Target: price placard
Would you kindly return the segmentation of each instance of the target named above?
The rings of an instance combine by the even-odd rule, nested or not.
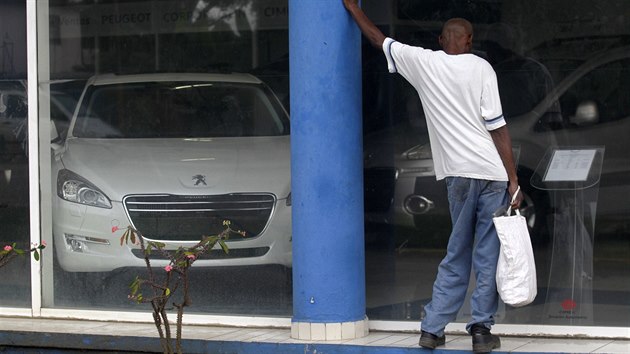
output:
[[[560,181],[573,181],[577,182],[582,181],[586,181],[597,151],[596,149],[582,149],[580,150],[556,150],[554,152],[544,178],[543,181],[547,182]]]

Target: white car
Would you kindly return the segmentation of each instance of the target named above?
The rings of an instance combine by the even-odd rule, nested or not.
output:
[[[215,249],[197,261],[194,266],[229,266],[275,264],[291,267],[290,143],[288,115],[274,94],[257,78],[247,74],[158,73],[154,74],[95,76],[88,80],[75,111],[66,136],[61,143],[53,143],[53,232],[57,261],[66,272],[103,272],[125,267],[145,266],[140,246],[119,243],[122,233],[129,224],[140,231],[146,239],[164,242],[169,249],[196,244],[203,235],[213,235],[223,230],[223,220],[231,220],[233,228],[246,231],[245,237],[234,236],[228,241],[229,255]],[[167,259],[154,259],[153,265],[167,265]]]

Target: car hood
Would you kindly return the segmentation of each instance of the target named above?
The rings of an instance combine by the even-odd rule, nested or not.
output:
[[[125,196],[131,194],[167,194],[190,195],[217,194],[245,192],[264,192],[273,193],[279,199],[286,198],[290,190],[290,142],[288,136],[273,137],[219,138],[171,139],[88,139],[70,138],[54,160],[59,164],[58,169],[65,168],[88,180],[108,196],[111,200],[120,201]]]

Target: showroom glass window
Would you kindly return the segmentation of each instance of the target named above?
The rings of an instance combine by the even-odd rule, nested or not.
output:
[[[54,0],[37,2],[49,11],[49,26],[37,49],[48,55],[38,84],[49,103],[39,122],[51,124],[51,166],[41,184],[49,184],[50,233],[55,252],[44,272],[43,305],[60,308],[138,310],[127,298],[127,286],[139,272],[137,250],[119,245],[120,231],[132,224],[174,244],[181,243],[228,216],[249,230],[248,237],[232,240],[231,257],[211,253],[206,266],[194,268],[194,312],[286,316],[291,314],[290,255],[282,251],[290,249],[288,167],[288,11],[286,0],[205,2],[196,0]],[[628,327],[630,281],[628,224],[630,211],[624,197],[630,192],[630,163],[628,159],[628,44],[627,2],[510,1],[364,0],[365,9],[385,33],[410,44],[436,49],[441,23],[451,17],[466,17],[475,25],[475,53],[487,59],[497,71],[503,104],[519,165],[519,181],[527,196],[523,211],[529,224],[537,262],[539,295],[534,304],[519,310],[500,306],[497,323],[617,326]],[[398,76],[388,74],[382,52],[363,43],[363,64],[367,313],[370,319],[420,321],[450,229],[444,182],[435,181],[422,107],[413,89]],[[550,147],[604,151],[597,183],[583,188],[554,189],[537,183]],[[3,167],[0,212],[4,222],[15,222],[15,232],[0,234],[27,243],[26,158],[15,139],[17,159]],[[2,34],[2,80],[25,80],[23,34]],[[28,307],[28,280],[19,277],[3,302]],[[191,117],[208,117],[198,129],[171,113]],[[201,105],[197,95],[213,95],[225,87],[223,97]],[[85,92],[103,92],[102,99],[92,107]],[[471,309],[466,304],[457,320],[465,322]],[[12,65],[4,58],[13,43]],[[2,1],[2,9],[13,4],[24,5],[17,1]],[[6,183],[19,183],[19,188],[3,189]],[[568,224],[581,232],[566,232]]]
[[[43,300],[44,306],[92,309],[146,310],[128,299],[129,285],[136,276],[145,276],[141,246],[119,241],[128,226],[136,228],[145,238],[164,243],[167,249],[191,246],[205,236],[222,232],[225,219],[245,235],[232,235],[228,242],[229,254],[214,249],[196,260],[191,275],[192,312],[231,314],[289,316],[291,312],[291,261],[288,91],[288,11],[286,1],[273,1],[125,0],[85,1],[49,0],[49,42],[39,42],[39,49],[49,53],[50,60],[40,72],[50,73],[41,93],[50,94],[52,163],[50,169],[51,228],[55,262],[44,273],[44,281],[53,287],[44,287]],[[161,273],[168,261],[155,252],[150,262]]]
[[[630,190],[630,164],[627,135],[630,131],[629,38],[627,18],[620,16],[630,10],[626,1],[610,1],[596,4],[559,1],[424,1],[398,0],[385,3],[373,1],[363,2],[373,18],[390,15],[376,24],[401,42],[437,50],[442,22],[452,17],[464,17],[472,22],[475,28],[473,51],[490,62],[497,74],[504,113],[508,123],[518,164],[519,182],[526,195],[522,212],[527,218],[537,261],[538,295],[534,304],[518,309],[501,305],[496,317],[498,323],[572,325],[629,326],[630,268],[628,226],[630,208],[624,197]],[[421,320],[423,307],[429,300],[438,265],[445,252],[450,226],[444,182],[435,180],[422,108],[415,90],[400,77],[388,74],[382,54],[364,41],[364,99],[367,285],[368,315],[369,319]],[[570,157],[595,151],[591,163],[594,183],[545,181],[545,175],[554,152],[568,149]],[[458,321],[467,322],[471,314],[468,300],[458,315]],[[564,171],[571,171],[572,166],[567,164]]]
[[[16,0],[0,1],[0,226],[0,247],[16,245],[20,249],[30,249],[29,208],[29,179],[27,141],[27,114],[26,69],[26,7],[24,1]],[[0,289],[0,307],[29,307],[31,302],[30,259],[28,255],[16,257],[4,266],[0,266],[0,275],[2,282]]]

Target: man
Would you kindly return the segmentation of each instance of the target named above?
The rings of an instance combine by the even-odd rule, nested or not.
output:
[[[475,289],[471,300],[472,318],[465,328],[472,335],[473,351],[477,353],[488,352],[500,346],[500,338],[490,333],[498,305],[498,296],[495,277],[500,244],[492,220],[493,212],[508,202],[508,196],[517,196],[511,206],[518,209],[523,197],[518,191],[518,182],[511,146],[511,141],[502,112],[495,73],[487,61],[471,53],[473,32],[472,25],[466,20],[457,18],[446,21],[439,39],[443,51],[434,51],[405,45],[385,36],[367,17],[357,4],[357,0],[343,0],[344,5],[365,36],[375,47],[383,49],[390,72],[398,72],[418,91],[426,118],[437,179],[446,179],[452,227],[446,254],[439,267],[431,302],[426,305],[421,327],[420,346],[432,349],[445,343],[444,327],[455,318],[464,301],[472,268],[476,280]]]

